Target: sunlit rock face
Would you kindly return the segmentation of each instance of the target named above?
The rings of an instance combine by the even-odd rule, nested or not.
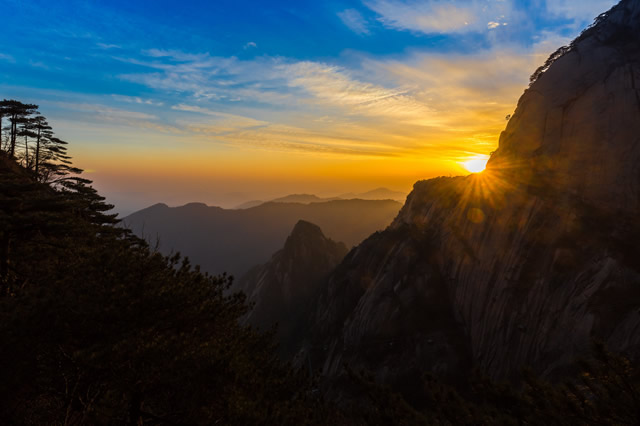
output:
[[[267,330],[271,329],[274,325],[278,324],[277,339],[280,345],[280,353],[286,357],[292,356],[307,330],[308,313],[315,300],[324,279],[340,262],[348,252],[345,244],[327,238],[319,227],[309,222],[300,220],[295,226],[286,241],[283,249],[275,253],[267,264],[253,268],[234,286],[234,290],[245,292],[249,302],[255,304],[245,320],[248,324]]]
[[[432,371],[453,381],[475,365],[496,379],[519,377],[522,366],[529,366],[542,375],[559,376],[577,356],[588,352],[592,338],[603,340],[610,349],[640,355],[640,100],[640,0],[621,1],[603,20],[575,43],[574,49],[553,63],[523,95],[485,172],[465,177],[433,179],[416,183],[401,212],[387,231],[375,234],[350,253],[331,277],[318,304],[314,340],[305,349],[328,376],[339,376],[343,363],[375,371],[379,379],[391,382],[419,371]]]

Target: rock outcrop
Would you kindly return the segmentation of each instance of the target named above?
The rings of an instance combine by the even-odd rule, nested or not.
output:
[[[416,183],[401,212],[387,230],[374,234],[349,254],[327,282],[315,315],[315,335],[304,350],[328,377],[338,377],[344,363],[373,370],[379,379],[391,383],[421,371],[431,371],[451,380],[465,374],[468,368],[475,365],[495,379],[516,378],[526,365],[545,377],[560,376],[576,356],[587,353],[592,339],[602,339],[610,349],[640,355],[640,102],[640,0],[623,0],[587,30],[525,91],[484,172],[465,177],[439,178]]]
[[[345,244],[327,238],[319,227],[309,222],[300,220],[296,225],[285,243],[284,248],[273,255],[269,262],[261,266],[255,267],[232,288],[237,291],[243,291],[254,306],[245,319],[247,323],[267,330],[278,323],[277,338],[280,345],[280,353],[286,357],[292,357],[307,331],[309,314],[321,287],[330,272],[340,263],[347,253]]]

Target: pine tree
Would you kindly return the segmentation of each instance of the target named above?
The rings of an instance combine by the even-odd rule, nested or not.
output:
[[[9,118],[9,140],[8,153],[11,158],[16,158],[16,145],[19,134],[18,124],[24,123],[24,121],[27,117],[37,112],[38,106],[33,104],[27,104],[14,100],[6,100],[0,101],[0,115]]]
[[[43,116],[39,115],[33,118],[34,126],[34,130],[36,133],[36,146],[34,166],[34,171],[36,176],[40,181],[40,170],[42,161],[42,157],[45,151],[44,151],[43,147],[53,136],[52,128]]]
[[[39,177],[41,181],[56,185],[64,185],[64,182],[75,179],[74,175],[78,175],[82,173],[81,169],[72,166],[71,158],[67,153],[67,148],[68,142],[52,136],[42,141],[40,156],[39,171]]]

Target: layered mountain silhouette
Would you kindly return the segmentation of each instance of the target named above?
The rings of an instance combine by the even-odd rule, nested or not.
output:
[[[169,207],[164,204],[157,204],[132,214],[123,219],[124,225],[153,244],[157,241],[160,251],[167,254],[177,251],[190,258],[193,263],[201,266],[204,271],[214,274],[226,272],[239,278],[252,267],[267,262],[271,255],[281,248],[296,223],[300,220],[305,220],[316,224],[321,227],[329,238],[345,243],[348,248],[358,244],[374,232],[386,228],[398,214],[402,204],[392,200],[368,200],[352,199],[304,204],[300,203],[271,202],[243,210],[228,210],[199,203],[192,203],[179,207]]]
[[[463,177],[433,179],[416,183],[399,215],[387,229],[373,235],[351,251],[329,277],[311,314],[313,329],[300,354],[331,379],[345,375],[343,365],[373,371],[376,378],[400,388],[411,386],[411,380],[427,370],[452,381],[465,377],[471,367],[478,367],[494,379],[517,378],[526,365],[544,377],[560,377],[577,357],[588,352],[593,339],[601,340],[611,349],[637,358],[640,353],[640,142],[640,0],[622,0],[569,46],[558,51],[533,77],[484,172]]]
[[[390,190],[386,188],[377,188],[363,193],[347,193],[334,197],[319,197],[313,194],[292,194],[271,200],[270,202],[298,203],[307,204],[315,202],[324,202],[328,201],[352,199],[373,200],[394,200],[402,203],[406,198],[406,193]],[[255,207],[265,203],[265,201],[259,200],[251,200],[234,207],[237,209],[245,209]]]
[[[266,264],[251,271],[235,288],[245,291],[256,307],[246,320],[264,327],[279,322],[283,353],[320,370],[334,384],[346,375],[344,365],[373,372],[376,379],[406,393],[419,384],[420,373],[431,372],[453,383],[464,381],[472,368],[478,368],[493,379],[517,379],[527,365],[544,378],[564,376],[578,356],[588,353],[593,339],[636,360],[640,354],[640,154],[640,0],[623,0],[568,46],[560,49],[534,74],[483,173],[453,178],[443,177],[417,182],[397,217],[385,230],[374,233],[356,247],[323,279],[345,250],[325,238],[319,228],[298,219],[318,224],[332,239],[352,245],[382,226],[390,212],[365,230],[357,213],[378,205],[361,200],[297,203],[272,202],[233,213],[197,204],[172,209],[160,204],[127,218],[137,232],[151,233],[161,229],[170,246],[191,255],[197,263],[205,264],[215,258],[237,270],[265,261],[284,241],[284,235],[298,222],[282,249]],[[269,248],[261,247],[263,260],[247,260],[247,248],[270,240]],[[338,231],[335,225],[340,217],[348,219]],[[245,247],[232,242],[252,239]],[[278,230],[261,241],[267,231]],[[233,231],[233,240],[222,231]],[[225,248],[215,254],[211,247]],[[190,253],[207,253],[200,258]]]
[[[263,329],[270,329],[274,324],[278,324],[277,337],[280,343],[280,352],[289,359],[299,348],[298,343],[308,334],[308,311],[314,307],[315,299],[328,274],[340,263],[347,253],[347,247],[342,243],[328,239],[317,225],[301,220],[295,226],[284,244],[284,248],[275,253],[269,261],[263,265],[254,268],[231,287],[235,291],[243,291],[254,306],[246,319],[247,323]]]

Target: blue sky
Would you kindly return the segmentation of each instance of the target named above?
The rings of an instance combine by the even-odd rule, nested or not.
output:
[[[266,198],[292,192],[338,193],[384,186],[407,191],[414,180],[458,172],[461,160],[493,151],[506,114],[512,113],[530,75],[549,53],[572,39],[599,14],[616,3],[610,0],[449,0],[267,1],[2,1],[0,33],[0,96],[38,103],[60,137],[70,141],[77,166],[85,168],[98,187],[123,213],[159,201],[178,203],[197,200],[228,206],[248,198]]]

